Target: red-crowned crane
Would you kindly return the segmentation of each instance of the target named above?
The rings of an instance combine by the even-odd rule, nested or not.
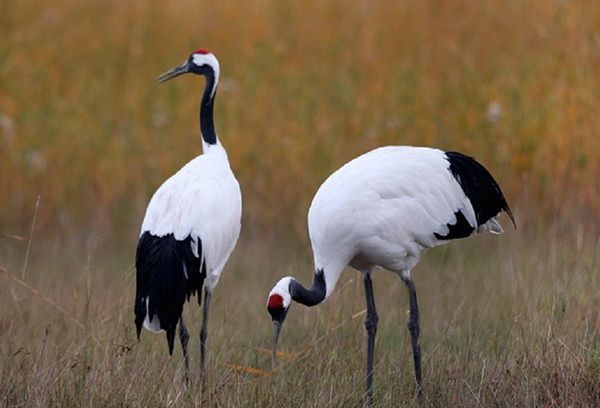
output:
[[[188,382],[189,361],[187,348],[189,337],[182,315],[184,302],[197,293],[199,306],[201,302],[201,291],[204,287],[203,317],[200,333],[200,376],[203,388],[205,383],[205,361],[208,315],[212,292],[218,282],[225,264],[234,248],[240,234],[242,201],[239,185],[230,167],[227,154],[216,135],[213,119],[213,108],[219,77],[219,64],[217,58],[207,50],[199,49],[191,54],[187,61],[157,77],[157,82],[163,82],[183,74],[190,73],[205,76],[206,82],[200,106],[200,125],[203,153],[188,163],[159,187],[148,205],[142,226],[136,256],[136,277],[135,322],[139,339],[142,326],[153,332],[166,331],[169,353],[173,352],[175,331],[178,324],[185,365],[185,384]]]
[[[314,271],[312,287],[306,289],[293,277],[283,277],[269,293],[267,307],[274,325],[273,342],[273,365],[275,361],[278,336],[292,300],[307,306],[317,306],[331,295],[344,268],[348,265],[362,273],[366,296],[367,314],[364,324],[368,335],[366,379],[366,403],[372,405],[372,395],[374,345],[378,319],[370,275],[376,265],[398,274],[408,290],[410,310],[408,326],[411,337],[417,391],[421,396],[421,363],[419,339],[419,314],[415,286],[411,278],[411,271],[418,262],[424,250],[479,232],[487,231],[497,234],[504,232],[497,219],[501,211],[507,212],[514,224],[514,218],[499,186],[487,170],[473,158],[457,152],[447,152],[427,147],[389,146],[375,149],[347,163],[329,177],[318,190],[308,211],[308,229],[314,257]]]

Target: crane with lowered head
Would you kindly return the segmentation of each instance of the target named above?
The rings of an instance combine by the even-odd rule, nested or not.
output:
[[[368,335],[366,374],[366,403],[372,405],[374,349],[378,318],[372,285],[371,274],[377,265],[400,276],[408,291],[410,311],[408,325],[410,333],[418,395],[421,395],[421,352],[419,342],[419,313],[416,290],[411,274],[423,251],[478,232],[502,233],[503,229],[497,219],[501,211],[507,212],[514,224],[514,218],[499,186],[487,170],[473,158],[457,152],[447,152],[433,148],[404,146],[388,146],[376,149],[352,160],[333,173],[318,189],[308,212],[308,228],[314,259],[313,281],[311,288],[306,288],[293,277],[285,277],[278,281],[268,295],[267,308],[273,323],[273,364],[275,364],[278,337],[292,301],[308,306],[319,305],[331,295],[344,268],[349,265],[362,274],[366,297],[367,312],[364,324]]]

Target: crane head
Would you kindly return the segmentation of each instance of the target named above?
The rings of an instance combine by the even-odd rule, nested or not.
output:
[[[271,291],[269,294],[267,305],[267,309],[272,318],[273,328],[272,357],[272,363],[274,369],[276,362],[277,342],[282,325],[287,315],[291,301],[291,297],[289,287],[291,280],[290,276],[280,280]]]
[[[171,79],[183,74],[190,73],[206,76],[204,77],[212,76],[215,81],[215,87],[219,77],[219,62],[215,56],[207,50],[202,48],[193,52],[184,63],[165,72],[157,77],[156,80],[160,83]]]

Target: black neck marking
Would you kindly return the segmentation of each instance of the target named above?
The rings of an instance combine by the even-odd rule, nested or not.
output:
[[[206,79],[206,84],[200,107],[200,127],[203,140],[208,144],[217,144],[217,138],[214,126],[213,113],[214,100],[216,96],[216,88],[214,93],[212,92],[215,85],[215,77],[214,72],[211,68],[205,75]]]
[[[294,279],[291,280],[289,288],[292,299],[299,303],[309,306],[313,306],[319,304],[325,299],[326,293],[326,286],[323,269],[320,269],[314,272],[312,286],[308,289],[302,286],[299,282]]]

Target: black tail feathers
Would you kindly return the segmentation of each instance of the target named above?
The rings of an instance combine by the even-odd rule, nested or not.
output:
[[[172,233],[161,237],[144,232],[140,238],[137,249],[136,258],[136,297],[134,310],[138,341],[145,318],[154,323],[154,319],[158,318],[161,329],[166,331],[169,353],[173,352],[175,332],[185,301],[197,292],[199,296],[206,274],[204,264],[201,271],[202,248],[200,239],[197,237],[198,257],[192,250],[193,238],[189,236],[182,240],[177,240]]]
[[[506,211],[516,229],[516,222],[507,202],[499,186],[487,169],[473,158],[458,152],[446,152],[446,156],[450,164],[450,171],[458,182],[471,203],[475,212],[478,226],[485,224],[488,220],[495,216],[501,211]]]

